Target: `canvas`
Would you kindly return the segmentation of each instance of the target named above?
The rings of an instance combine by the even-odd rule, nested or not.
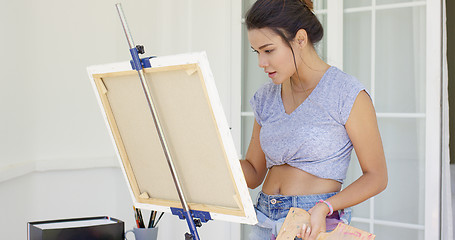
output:
[[[192,53],[172,56],[159,57],[150,59],[151,68],[145,68],[144,72],[155,107],[184,193],[190,209],[210,212],[213,219],[252,224],[257,222],[255,212],[225,115],[218,94],[211,70],[205,53]],[[182,208],[152,117],[137,71],[133,71],[129,62],[123,62],[89,67],[88,73],[112,139],[135,206],[139,208],[170,212],[170,207]]]

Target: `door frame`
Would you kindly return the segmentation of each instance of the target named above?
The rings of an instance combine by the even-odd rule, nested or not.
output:
[[[443,24],[442,17],[442,0],[427,0],[426,17],[426,125],[425,170],[425,240],[436,239],[440,239],[441,235],[441,178],[442,146],[441,142],[442,136],[442,100],[441,96],[442,84],[442,28]]]

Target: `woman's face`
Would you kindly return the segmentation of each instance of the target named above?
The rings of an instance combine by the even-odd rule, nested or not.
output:
[[[296,72],[293,55],[291,50],[281,37],[269,28],[263,28],[259,29],[253,29],[248,31],[248,37],[252,50],[258,54],[258,63],[259,67],[264,69],[264,70],[275,84],[280,84],[289,79]]]

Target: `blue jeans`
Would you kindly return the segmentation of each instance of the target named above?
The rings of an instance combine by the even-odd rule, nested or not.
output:
[[[290,208],[295,207],[301,208],[307,211],[313,207],[318,201],[327,199],[338,193],[337,192],[321,194],[311,195],[286,196],[280,195],[267,195],[261,191],[258,195],[257,203],[255,207],[258,219],[258,223],[253,228],[249,236],[249,240],[274,240],[278,233]],[[342,210],[336,211],[327,219],[326,224],[329,231],[334,229],[339,222],[343,222],[349,225],[351,218],[351,209],[350,208]]]

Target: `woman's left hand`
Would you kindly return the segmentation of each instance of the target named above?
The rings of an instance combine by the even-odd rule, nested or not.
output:
[[[310,225],[311,226],[303,225],[301,231],[297,236],[303,240],[316,240],[317,236],[322,232],[326,232],[326,217],[328,213],[329,213],[328,208],[325,204],[316,204],[315,206],[308,211],[311,216]]]

